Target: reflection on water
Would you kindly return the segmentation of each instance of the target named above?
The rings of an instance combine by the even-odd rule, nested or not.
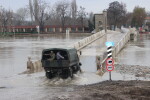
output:
[[[65,80],[57,77],[50,80],[45,77],[45,71],[41,72],[29,74],[25,74],[17,75],[26,70],[26,64],[28,56],[31,56],[33,60],[37,60],[41,59],[41,53],[43,49],[47,48],[58,47],[62,47],[69,46],[75,42],[90,35],[91,34],[72,34],[69,36],[62,34],[57,35],[51,35],[40,37],[22,37],[8,38],[0,39],[0,95],[1,100],[8,100],[12,99],[19,100],[28,100],[26,99],[38,100],[42,98],[47,96],[51,97],[65,91],[72,91],[72,87],[68,87],[68,85],[79,85],[90,84],[100,82],[109,79],[109,72],[107,72],[105,68],[100,68],[98,73],[96,75],[97,67],[96,57],[99,56],[101,61],[106,55],[105,54],[106,50],[105,43],[108,37],[104,36],[103,38],[99,39],[84,49],[82,51],[82,55],[80,56],[80,60],[82,64],[81,68],[83,72],[81,73],[75,74],[73,79],[69,78]],[[149,54],[150,48],[150,35],[139,35],[136,42],[130,42],[120,53],[117,57],[118,63],[123,64],[128,64],[143,65],[150,66],[148,62],[150,58]],[[123,66],[114,66],[116,67],[114,71],[112,71],[112,80],[131,80],[140,79],[144,80],[144,77],[135,77],[135,73],[129,73],[130,71],[132,72],[136,71],[137,67],[133,67],[127,68]],[[146,68],[141,72],[141,66],[137,66],[139,70],[136,72],[142,73],[146,70],[150,70]],[[150,71],[148,72],[150,76]]]
[[[66,34],[61,34],[57,35],[51,34],[51,35],[40,37],[23,37],[7,38],[1,38],[0,41],[0,68],[0,78],[12,77],[12,76],[25,71],[26,69],[26,64],[28,56],[32,56],[33,61],[34,60],[40,60],[41,58],[41,54],[42,50],[46,48],[59,47],[63,47],[68,46],[83,38],[84,38],[90,35],[91,34],[72,34],[69,36],[64,35]],[[117,63],[124,64],[142,65],[146,65],[146,66],[150,65],[148,59],[150,59],[149,53],[150,49],[150,35],[139,35],[137,41],[133,42],[130,42],[120,53],[117,57]],[[103,60],[105,51],[106,51],[105,43],[107,39],[106,38],[108,37],[104,36],[103,39],[100,39],[96,41],[84,49],[82,51],[82,55],[80,58],[82,65],[82,70],[86,72],[90,72],[95,73],[97,69],[96,57],[100,55],[101,60]],[[103,75],[102,72],[101,75]],[[101,71],[104,72],[106,71]]]
[[[65,47],[69,46],[82,39],[92,34],[80,34],[76,33],[78,34],[71,34],[69,37],[64,34],[52,34],[45,36],[37,37],[33,36],[35,37],[26,36],[28,37],[21,37],[9,38],[11,37],[0,38],[0,77],[9,77],[15,74],[17,74],[26,70],[26,64],[28,56],[31,56],[33,61],[38,60],[42,59],[41,58],[41,54],[42,50],[46,48],[61,47]]]
[[[41,78],[39,79],[39,83],[43,83],[45,82],[49,84],[53,83],[60,84],[58,85],[65,83],[62,79],[57,78],[52,81],[45,78],[45,71],[41,72],[41,74],[37,73],[29,74],[19,74],[26,70],[26,65],[28,56],[31,56],[33,61],[36,61],[41,59],[41,53],[43,49],[47,48],[58,47],[62,47],[69,46],[74,43],[92,34],[72,34],[69,36],[67,36],[63,34],[58,34],[60,35],[52,35],[44,37],[15,37],[15,39],[10,38],[0,39],[0,49],[1,47],[0,55],[1,53],[0,60],[1,60],[0,67],[0,80],[6,80],[2,82],[4,83],[0,83],[0,85],[4,85],[12,82],[17,81],[17,85],[13,84],[11,84],[11,86],[15,86],[19,85],[24,86],[30,80],[32,84],[36,83],[38,79],[36,78]],[[94,43],[82,50],[82,54],[80,58],[80,60],[82,64],[81,69],[82,67],[83,73],[81,74],[75,75],[73,81],[67,81],[68,84],[86,84],[95,83],[99,81],[101,81],[99,76],[95,73],[97,69],[96,66],[96,56],[98,55],[103,56],[103,51],[105,50],[100,48],[103,48],[106,40],[106,35],[102,40],[100,39],[94,42]]]
[[[117,63],[121,64],[134,65],[139,65],[150,66],[149,60],[150,58],[149,51],[150,53],[150,34],[141,34],[139,35],[138,36],[137,41],[132,42],[132,41],[128,43],[126,47],[118,54],[117,59]]]

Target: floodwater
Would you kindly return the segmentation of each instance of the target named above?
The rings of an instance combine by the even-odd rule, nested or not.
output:
[[[26,70],[26,65],[28,56],[31,56],[32,60],[36,61],[41,59],[41,54],[42,50],[46,48],[59,47],[67,47],[84,38],[92,34],[70,34],[70,36],[66,36],[65,34],[53,35],[46,36],[40,37],[28,37],[2,38],[0,40],[0,95],[0,100],[38,100],[45,99],[49,100],[49,99],[65,92],[66,96],[68,91],[73,91],[74,88],[72,86],[78,85],[91,84],[103,81],[109,79],[109,73],[107,72],[100,74],[102,75],[97,75],[96,72],[97,71],[96,58],[97,55],[103,57],[107,49],[105,45],[105,41],[113,40],[113,38],[116,38],[114,42],[117,43],[123,34],[118,32],[116,35],[112,34],[108,34],[101,38],[96,41],[82,50],[82,54],[80,57],[82,72],[75,75],[73,79],[67,78],[69,79],[64,80],[60,78],[56,77],[56,78],[50,80],[45,77],[45,71],[29,74],[19,74]],[[149,53],[150,49],[150,35],[139,35],[137,41],[129,43],[120,53],[117,57],[117,63],[122,64],[148,65],[149,64],[147,59],[150,59]],[[125,79],[128,80],[135,79],[134,75],[124,74],[113,70],[112,75],[112,80],[121,80]]]
[[[76,42],[90,35],[91,34],[84,34],[86,35],[80,34],[73,34],[69,36],[71,37],[66,37],[65,34],[61,34],[57,35],[52,35],[40,37],[24,37],[6,38],[0,39],[0,77],[10,77],[15,74],[21,73],[21,72],[26,70],[26,67],[27,59],[29,56],[31,57],[33,61],[40,60],[41,58],[41,54],[43,49],[57,47],[64,47],[64,48],[72,45]]]
[[[53,96],[52,95],[66,91],[72,91],[72,87],[68,87],[68,86],[73,85],[79,85],[90,84],[99,82],[101,77],[95,73],[96,71],[95,56],[90,57],[92,56],[91,55],[87,56],[84,55],[80,57],[82,65],[82,73],[75,74],[73,79],[67,78],[69,79],[64,80],[60,78],[56,77],[56,78],[50,80],[45,77],[45,73],[44,71],[30,74],[20,74],[25,71],[26,71],[26,65],[29,55],[32,59],[32,61],[36,61],[41,59],[41,54],[43,49],[57,47],[67,47],[84,38],[91,35],[92,34],[70,34],[70,36],[66,36],[65,34],[60,34],[54,35],[52,34],[48,36],[36,37],[28,37],[30,36],[22,37],[12,37],[0,38],[0,90],[0,100],[25,100],[29,99],[36,100],[42,99],[47,95]],[[87,63],[87,60],[91,59],[92,64],[91,62]],[[92,65],[88,65],[89,63]],[[36,96],[39,95],[40,93],[40,96]]]
[[[130,41],[122,51],[118,54],[117,61],[120,64],[135,65],[150,66],[150,34],[140,34],[137,36],[137,40],[133,41]]]

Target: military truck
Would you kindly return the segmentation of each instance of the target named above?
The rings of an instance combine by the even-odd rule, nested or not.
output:
[[[54,76],[59,76],[64,79],[68,78],[69,77],[73,78],[73,74],[79,72],[77,71],[81,71],[80,67],[81,65],[80,61],[79,63],[79,58],[77,52],[77,50],[73,48],[52,48],[48,49],[44,49],[42,52],[42,57],[41,61],[42,63],[42,67],[44,67],[46,73],[46,77],[50,79],[56,77]],[[58,57],[60,55],[64,58],[62,59],[58,59]],[[52,55],[50,54],[53,53]],[[59,52],[59,55],[58,54]]]

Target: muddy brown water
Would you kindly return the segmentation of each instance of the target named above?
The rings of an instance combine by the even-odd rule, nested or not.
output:
[[[31,56],[32,60],[32,61],[36,61],[40,59],[41,59],[41,54],[43,49],[57,47],[65,47],[69,46],[78,41],[86,37],[92,35],[90,34],[70,34],[70,36],[69,37],[64,34],[60,34],[58,35],[54,35],[38,37],[17,37],[11,38],[7,37],[3,38],[0,38],[0,90],[0,99],[3,100],[28,100],[26,99],[38,100],[46,96],[47,95],[53,96],[57,95],[62,92],[67,91],[73,91],[72,85],[80,85],[96,83],[100,81],[99,78],[102,78],[94,73],[97,71],[95,66],[92,65],[96,65],[94,61],[96,59],[95,57],[85,56],[81,57],[81,62],[83,62],[83,73],[79,73],[75,75],[74,74],[74,79],[67,78],[69,79],[64,80],[58,77],[55,78],[50,80],[45,77],[45,73],[44,71],[30,74],[19,74],[21,73],[25,71],[26,71],[26,65],[28,56]],[[89,58],[93,59],[91,61],[92,63],[89,62],[88,64],[92,64],[88,68],[85,60],[83,59],[89,59]]]
[[[119,54],[117,58],[117,62],[121,64],[133,65],[137,65],[150,66],[150,60],[149,62],[150,58],[150,34],[140,34],[137,36],[137,40],[135,41],[130,41],[126,46]]]
[[[26,70],[26,64],[28,56],[32,56],[32,60],[35,61],[41,59],[41,54],[42,50],[46,48],[57,47],[64,47],[72,44],[92,34],[71,34],[68,38],[68,35],[66,38],[65,34],[57,35],[52,35],[44,37],[25,37],[5,38],[1,38],[0,41],[0,95],[0,99],[3,100],[28,100],[26,99],[38,100],[42,99],[46,96],[57,96],[59,92],[60,94],[64,92],[65,91],[67,96],[67,91],[72,91],[74,90],[73,85],[79,85],[90,84],[99,82],[110,79],[109,78],[109,76],[108,72],[103,73],[102,76],[97,75],[96,72],[97,71],[96,64],[96,54],[100,52],[101,52],[100,48],[103,48],[105,45],[106,39],[96,41],[88,47],[83,50],[83,54],[80,58],[80,59],[82,63],[82,68],[83,72],[78,74],[74,75],[74,79],[67,78],[69,79],[64,80],[58,77],[55,78],[50,80],[45,77],[45,73],[44,71],[36,73],[28,74],[18,74]],[[147,60],[150,56],[148,56],[150,45],[149,46],[150,40],[150,35],[143,35],[138,37],[137,41],[133,42],[130,42],[120,53],[117,57],[117,63],[120,64],[126,64],[131,65],[129,64],[142,65],[147,65],[149,64]],[[121,73],[113,70],[112,75],[112,79],[115,80],[132,80],[136,79],[135,75],[131,75],[127,73]],[[133,58],[131,62],[129,58]],[[138,61],[140,63],[135,63]],[[102,51],[105,51],[105,49],[103,50]],[[139,60],[142,59],[142,61]]]

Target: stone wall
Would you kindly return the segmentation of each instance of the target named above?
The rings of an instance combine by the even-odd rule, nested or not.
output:
[[[98,32],[104,29],[107,29],[107,12],[105,11],[104,10],[102,14],[95,14],[95,31]]]

